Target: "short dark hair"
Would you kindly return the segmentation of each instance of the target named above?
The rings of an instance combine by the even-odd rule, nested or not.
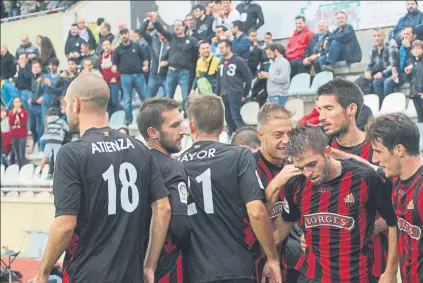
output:
[[[233,26],[237,27],[241,32],[243,29],[243,22],[239,20],[236,20],[232,22],[232,26]]]
[[[375,141],[379,141],[391,152],[393,151],[394,147],[400,144],[403,145],[409,156],[419,156],[419,150],[420,134],[417,125],[405,114],[399,112],[397,113],[393,113],[380,116],[376,118],[372,118],[369,122],[366,128],[366,139],[371,143]]]
[[[148,140],[148,128],[152,127],[158,130],[160,130],[164,120],[161,113],[174,109],[178,109],[179,103],[171,98],[163,97],[155,97],[153,98],[149,98],[144,101],[141,106],[140,111],[137,117],[137,125],[140,132],[144,139]]]
[[[248,35],[249,35],[254,32],[257,32],[257,30],[253,28],[252,28],[248,31]]]
[[[70,62],[68,61],[74,62],[77,66],[78,64],[78,60],[75,58],[70,58],[66,61]]]
[[[418,7],[418,1],[416,0],[412,1],[415,2]],[[407,0],[407,2],[408,2],[408,1]]]
[[[53,107],[50,107],[47,112],[47,116],[57,116],[59,115],[58,112],[57,108]]]
[[[195,126],[198,132],[210,134],[220,134],[224,125],[225,115],[225,110],[222,99],[218,96],[214,94],[203,94],[189,99],[187,104],[186,111],[189,120],[194,121]]]
[[[39,64],[41,67],[42,63],[41,65],[41,60],[39,58],[35,58],[31,60],[31,65]]]
[[[221,28],[224,30],[222,31],[228,31],[228,28],[227,27],[223,25],[220,25],[216,27],[216,29]]]
[[[100,26],[105,20],[105,19],[101,17],[99,18],[98,18],[96,22],[97,26]]]
[[[409,26],[405,26],[404,29],[409,28],[410,28],[413,35],[415,35],[417,33],[416,28],[415,26],[407,25]]]
[[[340,78],[336,78],[319,87],[317,91],[317,95],[318,97],[326,95],[331,96],[331,95],[336,96],[337,101],[343,109],[346,109],[349,105],[353,104],[357,104],[357,111],[355,117],[357,120],[358,118],[364,103],[363,94],[360,88],[353,82]]]
[[[73,27],[78,27],[78,24],[76,23],[74,23],[70,26]]]
[[[89,58],[86,58],[81,61],[82,65],[84,65],[86,61],[90,61],[92,65],[93,63],[93,62],[92,58],[88,57]]]
[[[18,56],[18,60],[23,54],[25,57],[26,58],[28,58],[28,54],[24,53],[20,53]]]
[[[273,51],[277,50],[279,53],[283,54],[285,50],[283,46],[280,44],[273,43],[271,44],[267,46],[266,45],[266,50],[269,49]]]
[[[202,11],[205,11],[205,7],[203,6],[204,5],[198,4],[194,6],[192,10],[200,9],[198,10]]]
[[[273,36],[271,32],[266,32],[265,35],[268,35]]]
[[[304,16],[302,15],[297,15],[295,18],[295,20],[302,19],[305,23],[306,21],[306,20]]]
[[[240,145],[244,145],[247,146],[252,149],[256,149],[260,147],[261,146],[261,142],[257,135],[257,131],[249,127],[243,127],[239,129],[234,133],[234,134],[231,141],[231,144],[236,146]]]
[[[259,127],[273,119],[281,119],[285,120],[287,119],[291,119],[293,115],[290,111],[285,108],[277,103],[273,102],[266,102],[260,109],[257,118],[258,125]]]
[[[225,43],[227,47],[230,47],[232,51],[232,42],[228,39],[224,39],[219,42],[221,43]]]
[[[205,40],[201,40],[197,43],[199,44],[197,45],[199,49],[201,46],[201,45],[206,44],[211,44],[207,41]]]
[[[59,66],[60,64],[59,60],[57,59],[59,58],[54,57],[49,59],[49,63],[50,65]]]
[[[88,42],[84,42],[80,45],[83,46],[84,46],[90,50],[91,50],[91,47],[89,43]]]
[[[328,145],[328,139],[322,130],[315,126],[307,125],[303,126],[298,126],[289,132],[288,131],[289,141],[286,147],[286,151],[287,155],[293,157],[297,158],[301,158],[307,150],[311,150],[315,153],[323,155],[325,149]]]
[[[336,16],[339,14],[343,14],[347,17],[349,16],[343,11],[339,11],[335,13],[335,17]]]
[[[105,39],[101,42],[101,46],[104,42],[109,42],[111,45],[111,40],[106,38],[107,39]]]
[[[107,30],[111,31],[111,25],[109,23],[105,22],[103,25]]]
[[[141,31],[139,29],[135,29],[134,32],[135,33],[141,36]]]

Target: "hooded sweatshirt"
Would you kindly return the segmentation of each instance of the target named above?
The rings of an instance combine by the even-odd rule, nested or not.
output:
[[[46,141],[46,143],[62,144],[66,133],[69,132],[69,127],[65,121],[58,116],[48,116],[46,126],[46,133],[43,137]]]
[[[252,76],[248,66],[245,60],[237,54],[233,54],[233,56],[228,59],[222,58],[219,65],[218,70],[216,93],[218,96],[233,95],[248,96],[251,88]]]

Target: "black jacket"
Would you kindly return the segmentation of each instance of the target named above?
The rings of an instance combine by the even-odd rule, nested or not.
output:
[[[362,51],[357,39],[354,28],[351,25],[347,24],[341,28],[343,29],[339,28],[339,27],[335,30],[328,36],[329,44],[334,40],[338,41],[345,45],[345,53],[344,51],[345,61],[349,64],[356,63],[361,61],[362,57]]]
[[[196,22],[196,27],[195,32],[193,35],[198,41],[203,40],[209,42],[211,41],[211,39],[214,35],[213,29],[212,28],[214,19],[210,16],[206,15],[204,19],[204,20],[197,19]]]
[[[15,59],[12,54],[8,51],[7,52],[4,56],[1,56],[1,71],[0,75],[2,79],[8,79],[14,77],[17,71],[15,60]]]
[[[88,33],[88,37],[89,37],[88,43],[90,47],[90,50],[96,50],[97,45],[96,42],[95,38],[91,30],[87,27],[86,28]],[[68,35],[68,39],[72,37],[71,31],[69,31]]]
[[[242,3],[242,4],[237,5],[236,9],[238,10],[241,15],[241,19],[243,13],[247,13],[246,21],[244,22],[244,26],[243,31],[247,34],[250,29],[254,29],[258,30],[265,23],[263,14],[262,9],[260,5],[255,3],[246,4]]]
[[[330,34],[328,31],[319,41],[319,38],[320,34],[314,34],[312,38],[308,44],[306,49],[304,52],[304,58],[316,54],[325,55],[327,51],[328,50],[323,48],[323,44],[325,40]]]
[[[222,58],[219,64],[217,80],[216,93],[218,96],[233,95],[248,96],[251,88],[252,76],[250,71],[247,65],[245,60],[237,54],[233,54],[233,56],[229,59]]]
[[[122,43],[115,49],[113,56],[113,64],[117,66],[121,74],[142,74],[143,62],[148,59],[148,55],[144,53],[142,47],[138,44],[131,41],[129,46],[127,46]]]
[[[388,42],[386,42],[383,49],[379,52],[378,48],[375,44],[372,49],[369,56],[369,61],[365,71],[369,72],[373,75],[379,72],[383,73],[384,77],[388,77],[392,75],[392,67],[396,66],[398,62],[398,52],[397,48],[391,48]]]
[[[248,66],[253,73],[252,74],[253,76],[257,72],[257,68],[264,58],[263,54],[263,50],[258,47],[250,47],[250,54],[248,60]]]
[[[32,88],[32,79],[33,75],[32,72],[32,68],[30,64],[25,64],[27,65],[23,68],[19,68],[18,75],[15,81],[15,84],[18,90],[18,91],[27,90],[31,90]]]
[[[78,52],[80,55],[81,53],[81,47],[82,43],[85,43],[85,40],[79,37],[81,36],[78,35],[69,37],[68,38],[65,45],[65,55],[67,56],[72,52]]]
[[[186,35],[183,37],[177,37],[174,33],[164,29],[162,24],[157,21],[153,24],[157,31],[161,33],[169,42],[170,48],[169,53],[169,57],[168,61],[171,68],[180,69],[190,70],[191,65],[196,63],[198,56],[198,48],[197,46],[198,42],[196,38]]]
[[[151,74],[157,74],[161,76],[166,76],[168,71],[168,66],[163,67],[158,64],[163,61],[167,61],[169,57],[169,48],[170,50],[169,42],[162,42],[157,35],[152,36],[147,30],[147,27],[150,21],[148,20],[142,23],[144,24],[140,27],[140,31],[143,37],[148,44],[148,46],[150,57],[150,64],[149,69]]]
[[[31,86],[32,98],[31,96],[32,102],[31,106],[32,105],[41,105],[36,103],[37,99],[43,96],[45,89],[45,84],[43,83],[39,83],[38,84],[37,79],[42,76],[42,74],[37,74],[39,75],[32,75]]]
[[[418,58],[420,59],[416,59],[414,63],[413,68],[411,79],[410,90],[410,97],[412,98],[420,96],[418,95],[422,93],[423,93],[423,58]]]

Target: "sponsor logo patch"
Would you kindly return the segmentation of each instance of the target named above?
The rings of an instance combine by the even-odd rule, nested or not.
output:
[[[323,185],[318,188],[318,192],[322,193],[327,192],[329,192],[333,190],[333,188],[331,186],[327,185]]]
[[[416,240],[419,240],[421,236],[421,228],[417,226],[412,225],[402,218],[398,218],[398,226],[400,230],[405,232],[412,238]]]
[[[186,184],[184,182],[180,182],[178,185],[178,190],[180,198],[181,203],[183,203],[187,204],[187,201],[188,193]]]
[[[286,201],[280,201],[276,203],[275,204],[275,205],[271,207],[271,213],[270,217],[273,218],[274,218],[281,214],[283,209],[285,209],[285,205]],[[288,210],[289,212],[289,209]]]
[[[304,220],[306,228],[311,228],[321,226],[331,226],[343,229],[350,230],[354,227],[355,222],[353,218],[351,217],[346,216],[332,213],[314,213],[316,214],[312,214],[304,215]]]

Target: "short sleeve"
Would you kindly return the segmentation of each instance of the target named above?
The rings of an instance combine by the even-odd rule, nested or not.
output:
[[[301,181],[303,180],[303,175],[302,176],[292,178],[285,184],[284,189],[285,197],[283,205],[283,209],[282,216],[285,221],[290,222],[295,222],[299,220],[301,216],[301,213],[297,205],[294,201],[294,194],[296,190],[301,189],[300,187],[302,183]]]
[[[374,206],[382,218],[386,221],[387,225],[391,227],[395,226],[397,222],[397,218],[392,204],[391,198],[393,186],[391,182],[383,178],[377,173],[371,176],[368,182],[369,182],[368,186],[369,190],[371,206]]]
[[[165,185],[169,193],[169,197],[172,211],[172,215],[187,215],[188,190],[188,184],[187,177],[183,176],[182,172],[175,172],[174,175],[168,184]],[[174,170],[177,168],[173,169]]]
[[[81,167],[80,161],[77,154],[79,151],[71,144],[68,146],[64,146],[60,149],[56,160],[55,173],[53,184],[54,201],[55,209],[55,215],[56,217],[64,215],[72,215],[77,216],[79,212],[81,200],[82,184],[78,168]]]
[[[158,200],[166,197],[170,194],[169,193],[166,188],[158,166],[156,162],[150,153],[147,154],[150,158],[150,162],[149,167],[150,165],[149,186],[149,192],[148,199],[153,203]]]
[[[250,150],[246,148],[242,148],[238,155],[238,180],[239,188],[244,204],[256,200],[265,201],[264,187],[259,176],[257,169],[257,162],[253,154]]]

